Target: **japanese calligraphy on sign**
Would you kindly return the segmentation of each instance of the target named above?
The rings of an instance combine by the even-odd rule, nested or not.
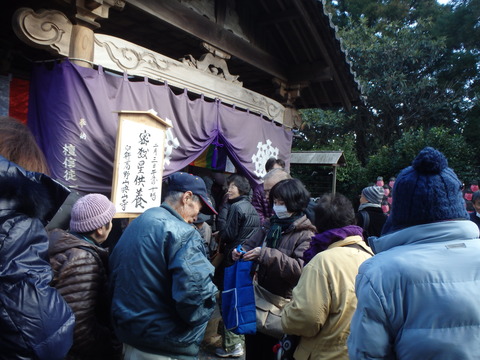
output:
[[[150,207],[160,206],[163,169],[165,135],[167,128],[172,126],[152,113],[145,111],[120,111],[119,116],[119,125],[117,135],[114,174],[112,189],[112,198],[117,210],[116,217],[135,217],[142,213]]]

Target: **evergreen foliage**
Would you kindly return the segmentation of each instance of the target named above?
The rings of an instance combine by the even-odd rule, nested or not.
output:
[[[326,0],[326,7],[331,13],[362,88],[365,100],[363,105],[353,108],[351,112],[310,109],[301,111],[305,124],[300,134],[304,137],[294,139],[294,150],[344,150],[348,166],[339,169],[337,190],[352,197],[378,176],[388,179],[410,163],[421,148],[428,146],[436,147],[448,157],[449,164],[466,183],[480,179],[480,102],[480,0],[452,0],[448,5],[440,5],[434,0]]]

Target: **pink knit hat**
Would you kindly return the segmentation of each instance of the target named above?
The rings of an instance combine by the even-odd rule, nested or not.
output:
[[[76,201],[71,210],[70,231],[81,233],[88,233],[100,228],[111,221],[116,211],[113,203],[105,196],[101,194],[89,194],[82,197]]]

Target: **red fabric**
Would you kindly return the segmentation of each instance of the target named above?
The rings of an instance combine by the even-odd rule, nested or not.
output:
[[[27,122],[28,105],[29,93],[29,82],[30,81],[16,78],[12,78],[10,85],[9,113],[9,116],[13,117],[19,120],[26,125]]]

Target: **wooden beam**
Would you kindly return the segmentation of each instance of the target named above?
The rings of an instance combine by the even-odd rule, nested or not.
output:
[[[216,23],[220,26],[224,26],[227,10],[227,5],[226,0],[215,0],[215,11]]]
[[[262,114],[267,118],[283,125],[285,118],[285,107],[277,101],[241,86],[237,82],[227,80],[223,73],[212,72],[209,67],[201,69],[193,58],[185,61],[179,61],[129,42],[123,39],[103,34],[95,34],[94,63],[101,65],[105,68],[120,72],[147,78],[167,83],[171,86],[180,89],[187,89],[190,93],[201,94],[210,99],[219,99],[224,103],[234,105],[240,108],[249,110],[254,113]],[[207,56],[201,63],[208,63]]]
[[[288,22],[292,21],[297,20],[300,18],[298,14],[291,11],[282,11],[282,12],[271,14],[269,14],[268,18],[262,20],[257,23],[262,26],[276,24],[284,22]]]
[[[212,45],[221,49],[230,54],[255,67],[264,71],[272,76],[283,80],[287,80],[287,64],[284,64],[275,57],[226,30],[221,26],[194,12],[182,4],[175,0],[128,0],[128,4],[136,7],[154,16],[159,19],[184,31]]]
[[[318,32],[317,28],[310,16],[309,11],[305,7],[302,1],[293,1],[293,3],[297,8],[301,15],[314,40],[314,43],[319,46],[319,48],[328,66],[332,69],[333,80],[336,86],[341,97],[343,103],[347,110],[351,109],[352,105],[351,101],[340,78],[339,74],[322,38]]]
[[[298,83],[307,81],[310,82],[316,82],[333,81],[333,76],[332,69],[324,64],[319,62],[311,63],[297,65],[289,70],[288,76],[290,83]]]

